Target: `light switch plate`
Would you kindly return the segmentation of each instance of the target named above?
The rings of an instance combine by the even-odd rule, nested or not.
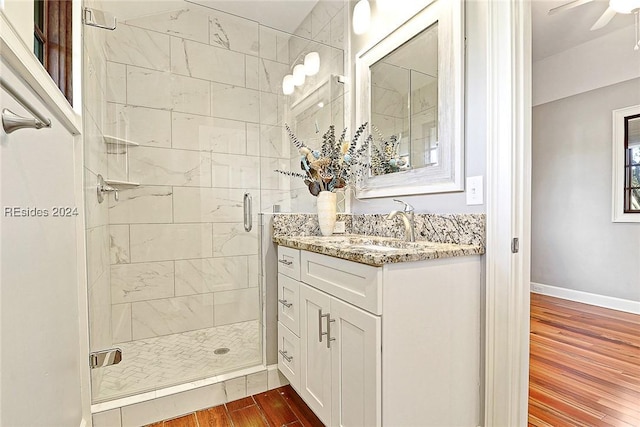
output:
[[[466,182],[466,201],[467,205],[481,205],[484,203],[483,198],[483,176],[475,176],[473,177],[467,177]]]

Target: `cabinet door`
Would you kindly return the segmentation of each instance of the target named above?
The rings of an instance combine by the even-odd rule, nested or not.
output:
[[[332,297],[331,302],[331,318],[336,320],[330,324],[331,337],[336,339],[331,343],[332,409],[331,426],[381,426],[381,318]]]
[[[327,330],[327,317],[320,317],[329,313],[330,307],[330,296],[301,283],[300,288],[300,349],[301,357],[299,394],[325,425],[329,425],[331,421],[331,350],[327,346],[327,335],[323,335]]]

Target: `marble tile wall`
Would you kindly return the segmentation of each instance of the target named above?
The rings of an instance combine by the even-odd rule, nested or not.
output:
[[[140,183],[139,187],[121,192],[119,201],[109,200],[111,322],[114,342],[122,342],[176,333],[258,318],[257,278],[250,280],[249,256],[214,251],[213,222],[239,225],[242,220],[242,198],[250,180],[235,184],[243,173],[230,167],[233,162],[251,165],[257,164],[259,152],[247,152],[247,127],[259,124],[259,92],[246,87],[245,53],[251,53],[244,40],[237,49],[210,42],[210,27],[222,28],[237,24],[237,18],[224,16],[206,8],[184,3],[180,9],[119,23],[118,28],[107,35],[106,45],[108,72],[107,133],[139,143],[139,147],[118,148],[109,153],[109,171],[113,178]],[[235,301],[255,311],[240,310],[225,318],[229,301]],[[251,244],[258,237],[252,233],[243,240]],[[226,33],[241,38],[258,38],[236,33]],[[247,28],[254,27],[257,34],[257,24],[247,21]],[[227,237],[219,233],[218,240]]]
[[[259,241],[258,211],[271,212],[276,204],[283,210],[315,210],[315,200],[300,183],[274,173],[273,169],[289,169],[296,154],[284,132],[284,123],[291,123],[297,112],[291,106],[316,91],[331,74],[344,74],[346,10],[342,1],[321,0],[293,36],[258,23],[187,2],[178,3],[176,10],[118,22],[117,30],[108,32],[85,26],[84,62],[85,72],[85,159],[88,260],[92,351],[107,348],[114,344],[259,319],[267,330],[260,307],[270,294],[260,265],[264,250]],[[283,96],[280,83],[304,49],[321,53],[321,71],[294,97]],[[330,107],[321,113],[324,122],[343,127],[345,88],[331,83],[323,95]],[[120,190],[117,203],[111,194],[104,203],[98,205],[94,191],[98,173],[106,178],[140,183],[138,187]],[[253,194],[254,226],[250,234],[243,230],[242,201],[245,190]],[[103,136],[110,135],[136,142],[140,146],[106,145]],[[100,0],[88,0],[86,5],[101,9]],[[256,384],[247,379],[247,389],[262,385],[261,377]],[[101,373],[95,370],[93,382],[99,385]]]
[[[259,269],[258,226],[248,233],[243,228],[243,192],[252,193],[256,225],[258,211],[272,211],[275,203],[285,210],[294,208],[298,194],[292,195],[292,179],[278,175],[272,170],[291,168],[291,145],[284,131],[284,124],[292,115],[290,105],[299,99],[282,95],[281,79],[290,72],[292,63],[306,48],[321,52],[321,73],[307,83],[312,87],[330,74],[344,73],[344,3],[322,0],[294,35],[268,28],[259,23],[186,2],[176,10],[119,22],[116,30],[105,35],[105,133],[139,143],[139,147],[109,147],[107,167],[110,178],[139,183],[139,187],[120,191],[120,201],[108,200],[110,282],[111,326],[115,343],[256,319],[260,317]],[[326,93],[327,102],[334,104],[325,121],[344,121],[343,88]],[[313,203],[314,197],[304,193],[305,203]]]
[[[288,41],[288,61],[292,64],[301,62],[301,56],[310,51],[317,51],[320,55],[320,70],[318,74],[307,78],[304,85],[296,89],[285,111],[284,119],[291,127],[299,138],[312,147],[320,147],[323,135],[332,123],[340,134],[345,125],[345,100],[349,89],[335,80],[335,76],[345,74],[347,43],[345,32],[347,25],[347,9],[344,2],[332,0],[320,0],[311,12],[294,32],[295,36]],[[283,207],[282,211],[291,212],[316,212],[316,198],[310,195],[302,180],[295,178],[285,178],[290,189],[288,205]],[[286,169],[296,171],[300,170],[299,155],[292,147],[286,136],[282,139],[289,145],[290,161]]]

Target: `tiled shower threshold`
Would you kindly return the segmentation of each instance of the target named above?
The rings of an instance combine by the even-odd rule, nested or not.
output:
[[[262,362],[261,327],[258,320],[240,323],[124,343],[118,345],[123,351],[123,360],[117,365],[104,368],[92,373],[93,399],[92,412],[99,412],[181,392],[251,374],[266,369]],[[229,352],[221,355],[213,354],[217,348],[230,348]]]

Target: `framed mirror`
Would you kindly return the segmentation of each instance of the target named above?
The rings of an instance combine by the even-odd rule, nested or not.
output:
[[[367,122],[374,141],[370,148],[371,172],[357,187],[357,198],[367,198],[460,191],[464,190],[464,76],[464,44],[464,2],[449,0],[436,0],[386,36],[361,51],[356,58],[356,125]]]
[[[613,163],[612,190],[613,197],[612,222],[640,222],[640,104],[613,111],[612,159]]]

